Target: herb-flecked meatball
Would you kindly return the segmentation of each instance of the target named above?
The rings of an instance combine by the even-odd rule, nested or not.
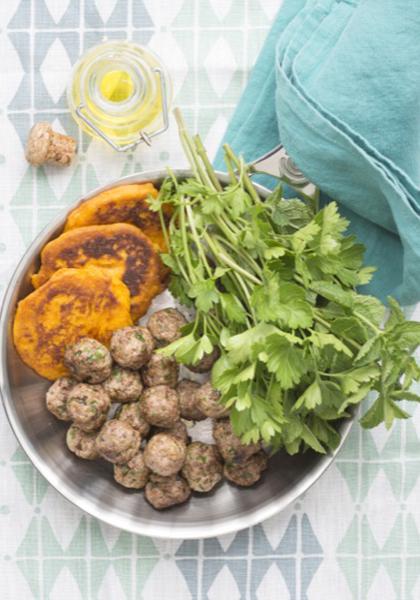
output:
[[[152,314],[147,325],[154,338],[159,342],[164,343],[170,343],[180,338],[182,334],[181,329],[187,322],[184,316],[175,308],[165,308],[167,309],[160,310]]]
[[[207,444],[200,442],[193,442],[188,446],[185,461],[182,470],[182,475],[187,481],[192,490],[199,492],[208,492],[212,489],[221,481],[223,472],[223,466],[219,452],[216,446],[212,444]]]
[[[179,366],[173,357],[167,357],[154,352],[148,362],[142,369],[142,375],[144,384],[149,387],[161,385],[166,385],[170,387],[175,387],[178,380]]]
[[[99,455],[96,446],[96,442],[97,432],[87,432],[83,431],[75,425],[73,423],[69,428],[66,435],[66,444],[70,451],[80,458],[90,460],[98,459]]]
[[[196,391],[196,400],[197,406],[202,413],[208,417],[215,418],[220,418],[226,416],[230,411],[223,405],[219,401],[221,396],[220,392],[214,388],[210,382],[206,382]]]
[[[112,370],[111,375],[104,381],[103,385],[113,402],[127,403],[137,401],[142,393],[143,387],[140,375],[138,372],[115,365]]]
[[[150,424],[161,427],[172,427],[180,418],[179,402],[177,392],[166,385],[156,385],[145,390],[141,396],[140,403],[141,416]]]
[[[84,431],[92,431],[101,427],[106,419],[108,411],[110,407],[110,399],[102,385],[91,385],[83,383],[79,383],[73,387],[68,396],[67,407],[70,418],[78,427]]]
[[[149,469],[155,473],[167,477],[176,474],[182,468],[186,454],[186,445],[180,439],[166,433],[158,433],[149,440],[144,451],[144,460]]]
[[[150,471],[145,464],[143,454],[142,452],[138,452],[126,464],[114,464],[114,477],[116,481],[125,487],[135,489],[142,489],[147,483]]]
[[[139,369],[149,360],[154,348],[154,340],[150,332],[146,327],[136,326],[129,326],[117,330],[113,333],[110,344],[110,350],[113,358],[122,367],[136,370]]]
[[[139,432],[142,438],[146,437],[150,430],[150,424],[145,421],[141,414],[141,409],[140,402],[134,402],[121,405],[115,414],[115,418],[127,422],[135,429]]]
[[[259,480],[263,471],[267,469],[268,463],[268,458],[264,451],[259,451],[258,453],[254,454],[242,463],[225,463],[224,470],[224,476],[230,481],[239,486],[246,487],[253,485]]]
[[[181,417],[190,420],[198,421],[203,420],[208,417],[198,407],[196,394],[201,385],[194,381],[186,379],[182,379],[178,384],[176,388],[178,395],[181,414]]]
[[[157,428],[156,433],[166,433],[178,438],[182,441],[187,444],[190,438],[189,437],[187,427],[183,421],[179,419],[175,424],[168,428]]]
[[[179,476],[171,477],[161,477],[157,478],[152,476],[145,488],[145,498],[154,508],[159,510],[183,503],[188,500],[191,494],[191,490],[185,480]]]
[[[93,384],[102,382],[110,375],[112,367],[112,359],[110,353],[106,347],[95,339],[84,337],[74,344],[66,348],[64,356],[64,362],[73,377],[79,381]]]
[[[69,393],[77,383],[77,381],[68,377],[59,377],[49,388],[46,394],[46,405],[48,410],[57,418],[64,421],[68,421],[71,420],[67,407],[67,402]]]
[[[126,463],[139,451],[141,439],[139,432],[126,422],[115,419],[111,419],[104,424],[97,437],[96,442],[96,446],[98,451],[101,456],[113,464]]]
[[[187,365],[189,370],[195,373],[205,373],[210,371],[213,365],[220,356],[220,351],[218,347],[214,347],[211,353],[205,354],[198,362],[193,365]]]
[[[260,444],[243,444],[239,437],[234,434],[229,417],[215,422],[213,428],[213,436],[219,450],[225,461],[236,464],[244,462],[251,456],[260,451]]]

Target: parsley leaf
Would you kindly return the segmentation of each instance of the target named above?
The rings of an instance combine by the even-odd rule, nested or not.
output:
[[[345,354],[350,357],[354,356],[352,352],[339,338],[334,335],[330,333],[325,333],[317,331],[313,331],[307,339],[307,342],[312,343],[315,347],[320,348],[324,348],[327,346],[332,346],[337,352],[341,352]]]
[[[263,287],[255,287],[252,297],[252,303],[255,309],[257,315],[261,321],[277,322],[283,327],[293,329],[310,327],[313,322],[313,314],[312,307],[306,299],[304,290],[295,283],[283,282],[277,276],[271,276]]]
[[[268,371],[274,374],[277,380],[285,390],[292,388],[298,383],[309,368],[310,364],[302,349],[290,342],[290,340],[280,334],[267,336],[264,343],[264,348],[259,355],[259,359],[266,364]]]
[[[322,403],[322,395],[321,388],[319,384],[318,380],[314,380],[305,390],[300,396],[294,405],[294,409],[297,410],[304,406],[306,409],[311,410]]]
[[[227,319],[232,322],[242,324],[246,323],[246,314],[244,308],[241,304],[237,297],[232,294],[219,292],[219,300],[222,307],[226,314]]]
[[[320,230],[318,238],[319,249],[320,255],[327,255],[333,253],[338,253],[340,249],[340,234],[347,229],[349,222],[338,214],[338,208],[336,202],[331,202],[324,207],[314,218],[314,222],[320,226]]]
[[[351,291],[345,290],[338,284],[328,281],[314,281],[310,284],[310,288],[315,292],[324,298],[347,308],[353,309],[354,303],[353,295]]]
[[[379,359],[381,352],[381,338],[378,336],[373,336],[361,347],[359,351],[354,360],[354,363],[356,366],[368,364]]]
[[[188,291],[188,296],[195,300],[195,304],[198,310],[205,312],[207,312],[211,309],[213,305],[219,302],[219,295],[216,289],[214,280],[208,279],[207,280],[199,281],[191,285]]]
[[[232,363],[236,364],[255,359],[260,349],[260,345],[270,334],[278,332],[274,326],[263,323],[260,324],[240,334],[238,334],[230,338],[226,344],[226,348],[229,353],[229,359]]]
[[[277,188],[268,198],[266,202],[268,206],[273,206],[271,216],[273,223],[277,226],[277,230],[282,233],[290,233],[295,230],[300,229],[310,222],[313,216],[311,208],[299,199],[295,199],[285,200],[281,198],[281,188]]]

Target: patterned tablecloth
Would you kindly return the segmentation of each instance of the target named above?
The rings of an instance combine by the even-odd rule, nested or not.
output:
[[[383,428],[364,433],[356,425],[337,461],[305,497],[280,515],[253,528],[231,535],[200,541],[166,541],[133,536],[104,525],[81,512],[58,495],[33,468],[15,440],[2,411],[0,418],[0,582],[1,600],[57,599],[61,600],[102,599],[187,600],[191,599],[326,600],[418,600],[420,596],[420,409],[412,419],[386,432]],[[174,126],[149,149],[144,148],[120,157],[98,142],[82,137],[68,114],[64,92],[72,64],[82,51],[106,38],[128,38],[149,45],[162,56],[174,78],[175,102],[181,107],[191,127],[200,131],[210,151],[214,152],[279,4],[277,0],[9,0],[0,3],[0,153],[0,288],[2,292],[15,265],[32,238],[60,209],[97,185],[138,170],[184,163]],[[36,120],[50,120],[56,128],[77,136],[80,156],[73,167],[58,172],[52,168],[32,169],[24,160],[23,147],[29,127]]]

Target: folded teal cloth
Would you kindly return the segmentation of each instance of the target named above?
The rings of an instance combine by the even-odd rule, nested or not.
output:
[[[331,198],[337,200],[343,213],[351,222],[350,228],[366,246],[366,263],[377,266],[378,270],[370,284],[363,289],[383,299],[390,293],[406,305],[420,301],[420,67],[420,0],[285,0],[277,17],[227,131],[225,139],[250,162],[281,142],[304,174]],[[220,151],[215,163],[221,168]]]

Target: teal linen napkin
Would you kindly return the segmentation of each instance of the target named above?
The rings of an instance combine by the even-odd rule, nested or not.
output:
[[[420,2],[407,0],[285,0],[265,44],[246,89],[229,126],[225,139],[250,162],[281,142],[306,176],[340,204],[341,211],[351,222],[351,229],[367,247],[366,263],[379,267],[372,282],[363,289],[383,299],[390,293],[406,305],[420,301],[420,70],[418,66],[420,51]],[[221,168],[220,152],[215,163]]]

